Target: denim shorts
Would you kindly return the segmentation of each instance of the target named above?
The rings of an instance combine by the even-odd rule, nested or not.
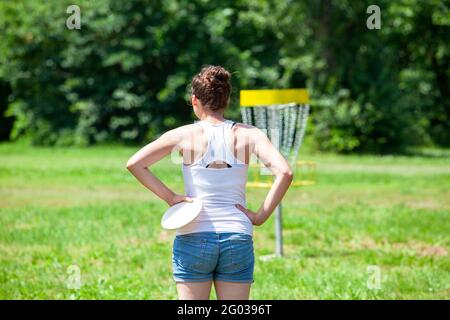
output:
[[[173,272],[173,277],[176,282],[197,282],[215,280],[231,282],[245,282],[250,283],[254,282],[253,278],[254,266],[254,252],[252,236],[244,233],[233,233],[223,232],[219,233],[211,232],[199,232],[180,235],[176,235],[173,244],[172,264]]]

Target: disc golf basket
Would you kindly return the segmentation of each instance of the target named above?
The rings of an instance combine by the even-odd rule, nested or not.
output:
[[[290,187],[297,187],[315,184],[315,170],[316,166],[314,161],[297,160],[299,150],[303,141],[309,113],[309,97],[307,89],[280,89],[278,90],[240,90],[240,103],[243,122],[257,127],[267,134],[272,143],[279,149],[281,154],[286,158],[294,172],[294,180]],[[247,186],[251,188],[271,188],[273,181],[272,173],[258,161],[250,163],[250,173]],[[276,256],[283,256],[282,235],[282,208],[281,203],[277,206],[275,214]]]

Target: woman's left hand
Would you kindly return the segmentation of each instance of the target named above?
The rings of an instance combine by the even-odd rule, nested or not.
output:
[[[246,208],[239,204],[234,205],[245,214],[246,214],[248,218],[249,218],[253,225],[259,226],[263,223],[260,218],[261,217],[259,214],[252,211]]]
[[[167,202],[169,206],[172,206],[181,202],[193,202],[193,199],[190,197],[183,195],[178,194],[174,194],[171,199]]]

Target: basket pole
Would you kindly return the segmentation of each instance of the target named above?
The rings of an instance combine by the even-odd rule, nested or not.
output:
[[[281,201],[277,207],[276,206],[275,225],[276,245],[276,256],[280,256],[279,257],[283,256],[283,246],[282,225],[282,206]]]
[[[283,254],[283,247],[282,224],[282,206],[281,201],[276,208],[275,215],[275,228],[276,246],[275,250],[276,254],[276,256],[281,257]],[[281,136],[278,131],[274,131],[276,132],[272,132],[271,136],[272,138],[272,142],[277,149],[280,150],[281,142]],[[275,179],[274,175],[272,179]]]

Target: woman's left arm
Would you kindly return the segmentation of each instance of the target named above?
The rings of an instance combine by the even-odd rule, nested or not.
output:
[[[145,146],[133,155],[128,161],[126,167],[136,178],[143,185],[154,193],[163,200],[170,206],[183,201],[192,202],[192,199],[183,195],[176,194],[171,190],[149,170],[149,167],[171,153],[179,145],[182,138],[182,128],[178,128],[169,131],[160,136],[158,139]]]

